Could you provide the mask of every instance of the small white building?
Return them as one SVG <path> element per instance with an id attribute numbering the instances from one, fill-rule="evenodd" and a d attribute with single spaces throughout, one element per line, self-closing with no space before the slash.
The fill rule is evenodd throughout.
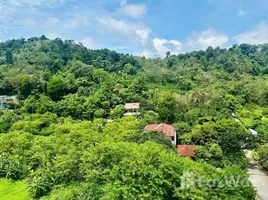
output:
<path id="1" fill-rule="evenodd" d="M 253 130 L 254 129 L 249 129 L 252 135 L 258 135 L 257 131 Z"/>
<path id="2" fill-rule="evenodd" d="M 7 95 L 0 95 L 0 107 L 3 107 L 4 106 L 4 102 L 5 104 L 7 100 Z"/>
<path id="3" fill-rule="evenodd" d="M 125 109 L 125 114 L 123 115 L 128 116 L 136 116 L 140 115 L 139 111 L 140 107 L 140 103 L 126 103 L 124 107 Z"/>
<path id="4" fill-rule="evenodd" d="M 17 101 L 17 97 L 15 96 L 0 95 L 0 106 L 1 108 L 6 107 L 6 106 L 14 101 Z"/>

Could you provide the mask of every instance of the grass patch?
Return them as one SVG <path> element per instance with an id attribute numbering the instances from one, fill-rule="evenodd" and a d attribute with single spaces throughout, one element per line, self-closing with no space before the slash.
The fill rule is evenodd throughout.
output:
<path id="1" fill-rule="evenodd" d="M 17 181 L 13 182 L 6 179 L 0 179 L 0 200 L 29 200 L 33 199 L 31 198 L 27 188 L 27 185 L 22 181 Z"/>

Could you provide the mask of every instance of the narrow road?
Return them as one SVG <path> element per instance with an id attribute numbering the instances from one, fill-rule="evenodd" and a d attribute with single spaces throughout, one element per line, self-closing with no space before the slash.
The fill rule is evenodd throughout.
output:
<path id="1" fill-rule="evenodd" d="M 248 172 L 250 176 L 249 180 L 250 180 L 256 189 L 257 190 L 257 194 L 260 200 L 268 200 L 268 177 L 262 170 L 257 163 L 252 157 L 252 152 L 250 151 L 248 151 L 247 155 L 246 155 L 249 160 L 249 163 Z"/>

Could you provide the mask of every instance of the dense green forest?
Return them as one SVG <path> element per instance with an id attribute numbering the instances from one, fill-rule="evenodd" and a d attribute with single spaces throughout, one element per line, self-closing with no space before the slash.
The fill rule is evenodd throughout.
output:
<path id="1" fill-rule="evenodd" d="M 198 51 L 177 55 L 169 55 L 164 59 L 158 58 L 150 59 L 117 53 L 108 49 L 98 50 L 90 50 L 69 40 L 64 41 L 60 39 L 50 40 L 44 36 L 37 38 L 11 40 L 0 43 L 0 95 L 16 95 L 18 99 L 9 103 L 8 108 L 0 110 L 0 177 L 25 181 L 33 198 L 40 199 L 142 199 L 179 199 L 192 200 L 211 199 L 215 200 L 226 199 L 255 199 L 256 193 L 252 185 L 233 187 L 206 186 L 182 188 L 181 176 L 188 172 L 208 180 L 212 179 L 221 180 L 225 177 L 235 176 L 247 179 L 245 149 L 257 149 L 260 163 L 268 169 L 268 150 L 266 144 L 268 137 L 268 44 L 260 45 L 241 44 L 225 49 L 208 47 L 206 51 Z M 179 156 L 169 139 L 163 135 L 152 132 L 144 132 L 143 128 L 150 123 L 165 123 L 173 125 L 178 131 L 178 143 L 183 144 L 193 144 L 198 145 L 193 159 Z M 130 102 L 141 102 L 141 115 L 137 117 L 124 117 L 124 104 Z M 252 135 L 248 129 L 257 130 L 258 135 Z M 234 112 L 243 123 L 233 119 Z"/>

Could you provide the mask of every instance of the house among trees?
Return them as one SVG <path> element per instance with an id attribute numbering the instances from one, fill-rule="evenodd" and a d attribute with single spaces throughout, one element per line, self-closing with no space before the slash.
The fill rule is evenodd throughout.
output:
<path id="1" fill-rule="evenodd" d="M 12 103 L 12 102 L 17 100 L 17 98 L 18 97 L 14 96 L 0 95 L 0 108 L 8 108 L 8 105 Z"/>
<path id="2" fill-rule="evenodd" d="M 177 149 L 179 154 L 183 157 L 192 157 L 194 156 L 194 152 L 197 146 L 195 145 L 177 145 L 177 136 L 176 129 L 173 127 L 167 124 L 162 123 L 160 124 L 151 124 L 147 125 L 144 129 L 144 131 L 156 131 L 160 133 L 162 133 L 167 136 L 171 138 L 172 139 L 172 143 L 176 146 Z"/>
<path id="3" fill-rule="evenodd" d="M 144 131 L 156 131 L 160 133 L 162 133 L 167 136 L 171 138 L 172 140 L 172 142 L 175 146 L 177 143 L 177 136 L 176 129 L 173 127 L 167 124 L 162 123 L 160 124 L 153 124 L 147 125 L 144 129 Z"/>
<path id="4" fill-rule="evenodd" d="M 136 116 L 140 115 L 139 111 L 140 107 L 140 103 L 126 103 L 124 107 L 125 109 L 125 114 L 123 115 L 128 116 Z"/>
<path id="5" fill-rule="evenodd" d="M 6 95 L 1 95 L 0 98 L 0 107 L 3 108 L 5 103 L 6 103 L 7 97 Z"/>
<path id="6" fill-rule="evenodd" d="M 183 157 L 192 157 L 194 156 L 194 152 L 197 147 L 196 145 L 177 145 L 177 149 L 179 154 Z"/>

